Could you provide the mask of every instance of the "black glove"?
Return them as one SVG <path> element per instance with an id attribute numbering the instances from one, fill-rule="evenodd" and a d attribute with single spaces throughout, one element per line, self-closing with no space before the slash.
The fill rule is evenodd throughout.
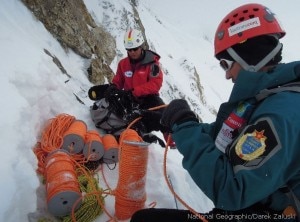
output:
<path id="1" fill-rule="evenodd" d="M 104 85 L 99 85 L 93 86 L 89 89 L 88 94 L 89 98 L 92 100 L 99 100 L 103 98 L 104 98 L 104 93 L 110 85 L 111 84 L 102 84 Z"/>
<path id="2" fill-rule="evenodd" d="M 183 99 L 175 99 L 166 107 L 162 114 L 161 118 L 160 123 L 166 127 L 170 130 L 175 123 L 177 124 L 182 123 L 188 121 L 195 121 L 199 122 L 195 114 L 190 108 L 187 102 Z"/>
<path id="3" fill-rule="evenodd" d="M 136 110 L 132 110 L 131 112 L 124 114 L 123 119 L 125 121 L 129 123 L 133 121 L 137 118 L 141 117 L 141 111 L 138 109 L 134 109 Z"/>
<path id="4" fill-rule="evenodd" d="M 105 97 L 108 101 L 110 97 L 117 95 L 119 95 L 121 90 L 120 90 L 115 86 L 117 85 L 111 84 L 107 87 L 107 88 L 104 93 L 104 99 Z"/>
<path id="5" fill-rule="evenodd" d="M 126 109 L 125 113 L 126 111 L 127 115 L 128 113 L 132 113 L 133 112 L 139 108 L 139 104 L 136 101 L 132 93 L 132 91 L 128 91 L 122 90 L 122 94 L 120 96 L 120 101 L 123 105 L 124 109 Z"/>
<path id="6" fill-rule="evenodd" d="M 162 111 L 160 110 L 154 111 L 146 110 L 142 110 L 140 111 L 142 119 L 140 120 L 143 122 L 147 129 L 147 132 L 158 131 L 163 131 L 165 130 L 161 130 L 164 128 L 160 122 L 160 120 L 162 116 Z"/>
<path id="7" fill-rule="evenodd" d="M 141 137 L 146 133 L 146 130 L 144 125 L 141 121 L 137 121 L 136 123 L 131 126 L 131 129 L 135 130 Z"/>
<path id="8" fill-rule="evenodd" d="M 134 99 L 131 91 L 127 91 L 119 89 L 114 85 L 112 85 L 104 92 L 104 97 L 109 104 L 111 111 L 118 115 L 119 117 L 124 118 L 125 121 L 128 118 L 124 116 L 126 116 L 133 112 L 133 110 L 134 110 L 138 109 L 138 105 L 135 101 Z"/>
<path id="9" fill-rule="evenodd" d="M 159 123 L 162 116 L 162 112 L 161 111 L 149 110 L 141 110 L 140 112 L 143 119 L 147 121 L 159 122 L 157 123 Z"/>
<path id="10" fill-rule="evenodd" d="M 166 147 L 166 146 L 163 140 L 156 136 L 156 135 L 149 133 L 148 134 L 144 134 L 142 137 L 144 141 L 150 143 L 157 142 L 159 143 L 161 147 Z"/>
<path id="11" fill-rule="evenodd" d="M 121 103 L 120 102 L 120 95 L 122 92 L 122 90 L 119 90 L 114 84 L 110 84 L 105 91 L 103 97 L 104 95 L 105 100 L 109 103 L 109 105 L 108 109 L 118 116 L 118 117 L 122 118 L 122 117 L 124 114 L 123 108 Z"/>
<path id="12" fill-rule="evenodd" d="M 155 111 L 145 110 L 135 109 L 137 110 L 133 110 L 132 112 L 125 115 L 124 115 L 123 119 L 126 121 L 130 122 L 134 120 L 139 117 L 142 117 L 142 119 L 138 121 L 144 122 L 143 123 L 144 125 L 146 130 L 145 132 L 149 133 L 153 131 L 159 131 L 159 130 L 163 131 L 162 128 L 164 128 L 160 123 L 160 121 L 162 113 L 161 111 Z"/>

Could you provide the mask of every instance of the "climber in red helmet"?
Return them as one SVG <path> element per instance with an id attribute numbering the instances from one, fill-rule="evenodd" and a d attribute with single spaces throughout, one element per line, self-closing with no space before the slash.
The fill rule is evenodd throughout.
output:
<path id="1" fill-rule="evenodd" d="M 225 16 L 216 30 L 214 45 L 215 49 L 215 56 L 219 61 L 227 79 L 231 79 L 234 84 L 229 100 L 220 106 L 215 122 L 211 123 L 201 123 L 184 99 L 174 99 L 162 113 L 161 123 L 170 129 L 178 150 L 183 156 L 182 165 L 189 173 L 198 186 L 214 204 L 214 208 L 209 212 L 202 214 L 203 218 L 212 221 L 297 221 L 297 212 L 299 212 L 300 184 L 300 163 L 299 159 L 300 151 L 299 147 L 300 141 L 300 61 L 282 64 L 282 44 L 279 40 L 286 34 L 274 14 L 269 8 L 260 4 L 246 4 L 235 9 Z M 143 209 L 135 213 L 130 222 L 171 221 L 201 221 L 198 215 L 187 210 L 165 209 Z"/>

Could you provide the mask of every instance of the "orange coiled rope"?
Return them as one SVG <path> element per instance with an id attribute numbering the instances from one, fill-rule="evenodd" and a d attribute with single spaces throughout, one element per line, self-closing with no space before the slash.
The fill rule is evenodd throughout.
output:
<path id="1" fill-rule="evenodd" d="M 99 160 L 103 157 L 104 153 L 104 148 L 102 142 L 102 140 L 98 132 L 94 130 L 90 130 L 89 132 L 88 130 L 85 136 L 85 144 L 83 149 L 83 153 L 86 159 L 90 161 L 95 161 Z"/>
<path id="2" fill-rule="evenodd" d="M 127 144 L 126 141 L 135 142 L 142 142 L 142 138 L 138 136 L 137 132 L 131 129 L 127 129 L 122 132 L 120 142 L 120 150 L 119 173 L 119 178 L 117 186 L 115 192 L 115 213 L 116 217 L 120 220 L 125 220 L 130 218 L 134 212 L 143 208 L 145 204 L 146 198 L 146 194 L 145 187 L 147 167 L 148 157 L 148 147 L 142 147 L 137 145 Z"/>
<path id="3" fill-rule="evenodd" d="M 87 132 L 87 128 L 86 123 L 80 120 L 76 120 L 72 122 L 72 123 L 69 127 L 65 132 L 63 136 L 63 142 L 61 146 L 61 149 L 64 149 L 73 154 L 74 153 L 79 154 L 83 149 L 85 141 L 85 136 Z"/>
<path id="4" fill-rule="evenodd" d="M 106 134 L 102 136 L 102 140 L 104 148 L 103 162 L 108 164 L 117 163 L 118 161 L 119 149 L 119 145 L 115 137 L 111 134 Z"/>
<path id="5" fill-rule="evenodd" d="M 56 150 L 48 155 L 46 159 L 45 166 L 45 175 L 46 183 L 47 199 L 48 211 L 52 214 L 56 216 L 65 216 L 70 214 L 73 206 L 76 201 L 81 197 L 81 193 L 75 169 L 75 165 L 70 155 L 66 151 L 62 150 Z M 81 205 L 78 203 L 77 208 Z"/>
<path id="6" fill-rule="evenodd" d="M 38 167 L 37 172 L 43 175 L 44 173 L 44 169 L 45 159 L 47 155 L 51 152 L 60 148 L 62 144 L 63 140 L 63 135 L 65 132 L 70 126 L 75 119 L 75 117 L 67 114 L 61 114 L 49 120 L 48 120 L 41 134 L 41 138 L 39 142 L 38 141 L 33 149 L 33 150 L 38 160 Z"/>
<path id="7" fill-rule="evenodd" d="M 69 221 L 69 219 L 73 221 L 91 221 L 97 216 L 102 213 L 102 209 L 111 217 L 108 212 L 104 209 L 104 198 L 102 195 L 108 194 L 98 187 L 97 180 L 93 177 L 92 172 L 85 168 L 84 164 L 87 162 L 83 154 L 74 152 L 73 154 L 69 152 L 77 149 L 76 145 L 77 141 L 71 138 L 67 142 L 64 137 L 70 135 L 77 135 L 81 145 L 83 141 L 89 143 L 100 139 L 95 137 L 96 131 L 88 133 L 84 122 L 75 119 L 75 117 L 65 114 L 61 114 L 52 119 L 47 122 L 46 126 L 42 132 L 41 141 L 37 142 L 34 148 L 34 152 L 38 159 L 38 172 L 45 177 L 46 185 L 48 211 L 55 216 L 64 217 L 63 221 Z M 67 145 L 67 149 L 62 149 L 64 141 Z"/>
<path id="8" fill-rule="evenodd" d="M 63 135 L 67 129 L 68 129 L 75 119 L 75 117 L 67 114 L 60 114 L 54 118 L 49 120 L 46 125 L 42 133 L 41 142 L 41 149 L 48 153 L 57 149 L 62 146 L 63 139 Z"/>

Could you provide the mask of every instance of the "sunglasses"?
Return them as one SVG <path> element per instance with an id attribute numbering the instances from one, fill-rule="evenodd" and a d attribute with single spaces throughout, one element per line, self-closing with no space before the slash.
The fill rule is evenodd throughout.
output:
<path id="1" fill-rule="evenodd" d="M 125 49 L 129 52 L 134 51 L 136 51 L 141 47 L 135 47 L 137 48 Z"/>
<path id="2" fill-rule="evenodd" d="M 220 62 L 219 63 L 221 67 L 225 72 L 231 69 L 235 61 L 233 61 L 225 59 L 220 59 Z"/>

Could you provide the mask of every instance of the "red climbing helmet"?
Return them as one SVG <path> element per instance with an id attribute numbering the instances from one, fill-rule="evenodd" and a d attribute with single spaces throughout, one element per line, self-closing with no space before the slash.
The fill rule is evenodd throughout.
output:
<path id="1" fill-rule="evenodd" d="M 246 4 L 235 9 L 228 14 L 224 18 L 219 25 L 215 34 L 214 47 L 215 45 L 215 56 L 219 53 L 238 43 L 242 42 L 250 38 L 262 35 L 275 34 L 280 38 L 284 36 L 285 32 L 279 23 L 273 12 L 268 8 L 260 4 Z"/>

